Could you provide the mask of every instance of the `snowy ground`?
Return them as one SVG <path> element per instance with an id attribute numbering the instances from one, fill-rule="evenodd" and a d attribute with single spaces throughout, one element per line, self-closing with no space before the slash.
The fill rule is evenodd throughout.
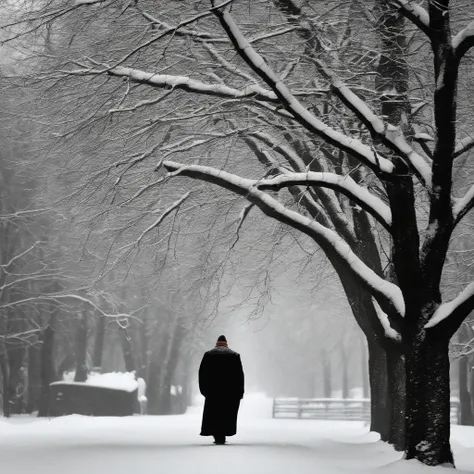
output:
<path id="1" fill-rule="evenodd" d="M 6 473 L 33 474 L 208 474 L 218 472 L 229 474 L 342 474 L 363 473 L 386 474 L 425 474 L 431 472 L 452 472 L 444 468 L 428 468 L 413 462 L 400 461 L 400 456 L 387 445 L 378 441 L 375 434 L 368 433 L 365 424 L 354 422 L 324 422 L 308 420 L 275 420 L 271 418 L 271 402 L 259 396 L 249 396 L 244 400 L 239 421 L 239 433 L 225 446 L 216 446 L 211 443 L 211 438 L 199 436 L 201 408 L 193 408 L 187 415 L 166 417 L 138 416 L 123 418 L 96 418 L 71 416 L 49 420 L 21 417 L 0 421 L 0 470 Z M 474 428 L 453 427 L 453 442 L 458 472 L 474 472 Z"/>

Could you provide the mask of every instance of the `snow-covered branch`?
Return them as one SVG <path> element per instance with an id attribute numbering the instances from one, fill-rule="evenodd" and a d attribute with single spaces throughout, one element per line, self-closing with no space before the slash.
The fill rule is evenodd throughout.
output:
<path id="1" fill-rule="evenodd" d="M 474 185 L 472 185 L 463 197 L 455 200 L 453 207 L 453 216 L 455 224 L 459 223 L 464 216 L 474 207 Z"/>
<path id="2" fill-rule="evenodd" d="M 169 172 L 169 176 L 186 176 L 216 184 L 241 196 L 253 203 L 267 215 L 304 233 L 313 239 L 323 250 L 339 260 L 371 293 L 377 300 L 386 313 L 394 313 L 404 316 L 405 306 L 403 296 L 398 286 L 382 278 L 371 269 L 355 254 L 347 243 L 334 231 L 323 226 L 311 218 L 289 209 L 272 196 L 258 188 L 255 180 L 249 180 L 216 168 L 198 165 L 186 165 L 166 160 L 163 165 Z"/>
<path id="3" fill-rule="evenodd" d="M 405 138 L 401 129 L 386 122 L 374 113 L 369 106 L 336 76 L 319 60 L 314 60 L 319 70 L 330 82 L 335 93 L 344 104 L 353 112 L 372 134 L 377 136 L 385 145 L 406 161 L 408 165 L 414 172 L 420 181 L 429 188 L 431 187 L 431 167 L 412 147 Z"/>
<path id="4" fill-rule="evenodd" d="M 324 188 L 319 188 L 317 192 L 318 197 L 321 202 L 323 209 L 324 207 L 324 214 L 329 216 L 333 224 L 343 233 L 346 240 L 353 241 L 356 239 L 353 224 L 342 210 L 338 199 Z M 277 167 L 281 174 L 290 174 L 294 172 L 306 173 L 308 169 L 303 160 L 293 149 L 281 144 L 270 135 L 257 130 L 247 134 L 261 142 L 269 148 L 283 157 L 291 167 L 290 171 L 289 169 L 282 166 Z M 313 202 L 318 208 L 322 207 L 319 203 Z M 310 203 L 314 200 L 312 198 L 307 201 Z M 319 163 L 313 162 L 313 166 Z M 319 213 L 323 212 L 320 208 Z M 300 189 L 303 191 L 303 187 Z"/>
<path id="5" fill-rule="evenodd" d="M 412 0 L 391 0 L 391 4 L 399 9 L 400 13 L 408 19 L 414 24 L 429 37 L 431 37 L 430 22 L 429 13 L 420 5 L 416 2 Z"/>
<path id="6" fill-rule="evenodd" d="M 69 75 L 100 75 L 106 73 L 113 76 L 120 77 L 126 77 L 131 81 L 136 83 L 145 84 L 154 87 L 168 89 L 181 89 L 189 92 L 218 97 L 232 99 L 252 98 L 260 101 L 278 103 L 280 102 L 276 94 L 254 84 L 247 86 L 242 89 L 237 89 L 221 84 L 211 84 L 192 79 L 188 77 L 163 74 L 152 73 L 132 68 L 119 66 L 110 68 L 106 65 L 104 69 L 83 69 L 62 71 Z"/>
<path id="7" fill-rule="evenodd" d="M 474 283 L 471 283 L 455 298 L 451 301 L 440 305 L 435 312 L 432 317 L 425 326 L 426 329 L 434 327 L 443 321 L 453 318 L 459 317 L 463 319 L 471 312 L 474 307 Z"/>
<path id="8" fill-rule="evenodd" d="M 401 342 L 401 334 L 391 326 L 390 320 L 388 316 L 380 307 L 377 301 L 372 297 L 373 304 L 378 318 L 387 338 L 391 339 L 397 342 Z"/>
<path id="9" fill-rule="evenodd" d="M 321 137 L 327 142 L 348 153 L 368 166 L 376 172 L 393 173 L 394 167 L 390 160 L 378 155 L 368 146 L 354 138 L 337 131 L 318 119 L 301 104 L 264 60 L 255 50 L 249 42 L 242 34 L 228 11 L 215 10 L 215 13 L 239 54 L 246 62 L 271 88 L 278 97 L 286 110 L 302 125 L 307 129 Z"/>
<path id="10" fill-rule="evenodd" d="M 456 158 L 473 148 L 474 148 L 474 137 L 465 137 L 465 138 L 459 141 L 456 146 L 454 153 L 454 158 Z"/>
<path id="11" fill-rule="evenodd" d="M 303 200 L 309 213 L 314 216 L 318 216 L 319 222 L 328 227 L 333 228 L 337 228 L 340 234 L 344 237 L 347 242 L 356 242 L 357 240 L 353 224 L 342 210 L 339 202 L 335 196 L 322 187 L 315 189 L 310 192 L 306 186 L 296 186 L 298 196 L 297 200 Z M 290 174 L 297 172 L 305 172 L 306 167 L 302 159 L 292 149 L 280 144 L 271 136 L 261 132 L 257 131 L 247 135 L 244 139 L 257 157 L 263 156 L 265 160 L 259 160 L 266 165 L 278 171 L 283 175 Z M 270 149 L 276 152 L 285 159 L 292 169 L 288 169 L 287 165 L 282 165 L 280 161 L 273 157 L 272 153 L 259 147 L 259 140 L 263 143 Z M 295 197 L 296 195 L 291 189 L 290 191 Z"/>
<path id="12" fill-rule="evenodd" d="M 452 40 L 452 45 L 454 52 L 455 56 L 460 60 L 474 45 L 474 20 L 466 27 L 457 34 Z"/>
<path id="13" fill-rule="evenodd" d="M 379 198 L 370 193 L 365 187 L 359 185 L 349 176 L 341 176 L 334 173 L 324 172 L 309 172 L 303 173 L 293 173 L 269 179 L 263 179 L 254 183 L 259 189 L 277 189 L 295 185 L 320 186 L 329 188 L 339 192 L 345 195 L 378 220 L 386 229 L 390 231 L 392 220 L 391 211 L 389 207 Z"/>

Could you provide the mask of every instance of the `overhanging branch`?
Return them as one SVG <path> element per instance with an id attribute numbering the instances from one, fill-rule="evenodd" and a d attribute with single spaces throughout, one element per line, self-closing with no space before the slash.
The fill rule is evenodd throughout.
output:
<path id="1" fill-rule="evenodd" d="M 326 65 L 316 58 L 314 61 L 317 66 L 319 71 L 323 75 L 330 81 L 333 91 L 346 107 L 354 113 L 370 132 L 374 136 L 378 137 L 382 143 L 393 151 L 407 163 L 421 182 L 427 187 L 431 188 L 431 167 L 412 147 L 405 138 L 401 129 L 386 122 L 374 113 L 367 104 L 337 77 L 327 69 Z"/>
<path id="2" fill-rule="evenodd" d="M 394 165 L 388 160 L 374 152 L 371 148 L 355 138 L 346 135 L 332 128 L 317 118 L 305 108 L 289 90 L 242 34 L 228 11 L 222 11 L 217 8 L 214 12 L 230 39 L 238 53 L 254 72 L 258 74 L 270 87 L 280 100 L 283 106 L 295 119 L 299 123 L 308 130 L 324 139 L 328 143 L 349 154 L 369 167 L 377 174 L 384 173 L 391 174 L 394 170 Z"/>
<path id="3" fill-rule="evenodd" d="M 444 332 L 447 331 L 453 334 L 468 315 L 469 315 L 474 308 L 474 283 L 471 283 L 455 298 L 451 301 L 441 304 L 437 309 L 432 317 L 425 326 L 426 329 L 438 327 L 440 329 Z"/>
<path id="4" fill-rule="evenodd" d="M 432 37 L 432 32 L 430 28 L 430 21 L 428 12 L 421 6 L 416 2 L 412 0 L 391 0 L 391 4 L 396 7 L 402 15 L 408 19 L 430 38 Z"/>
<path id="5" fill-rule="evenodd" d="M 211 84 L 192 79 L 186 76 L 180 76 L 152 73 L 133 68 L 119 66 L 117 67 L 111 67 L 104 65 L 104 69 L 83 69 L 62 71 L 63 74 L 84 76 L 89 75 L 99 75 L 107 73 L 112 76 L 128 78 L 132 82 L 143 84 L 162 89 L 181 89 L 188 92 L 228 99 L 236 99 L 251 98 L 264 102 L 279 103 L 280 101 L 274 92 L 266 90 L 255 84 L 250 85 L 242 89 L 237 89 L 221 84 Z"/>
<path id="6" fill-rule="evenodd" d="M 257 206 L 267 215 L 300 231 L 314 240 L 326 253 L 330 253 L 342 263 L 360 282 L 363 286 L 367 288 L 385 312 L 391 315 L 396 314 L 400 319 L 404 315 L 405 307 L 403 296 L 398 286 L 382 278 L 371 269 L 355 254 L 347 243 L 334 231 L 323 226 L 312 219 L 287 208 L 273 197 L 257 188 L 255 180 L 249 180 L 216 168 L 198 165 L 186 165 L 166 160 L 162 165 L 170 172 L 169 176 L 186 176 L 215 184 L 243 197 Z"/>
<path id="7" fill-rule="evenodd" d="M 474 148 L 474 137 L 467 137 L 459 141 L 455 148 L 454 154 L 454 158 L 456 158 L 465 153 L 473 148 Z"/>
<path id="8" fill-rule="evenodd" d="M 474 47 L 474 20 L 467 27 L 462 30 L 453 38 L 452 42 L 452 46 L 454 51 L 454 55 L 460 60 L 470 49 Z"/>
<path id="9" fill-rule="evenodd" d="M 350 176 L 341 176 L 334 173 L 324 172 L 309 172 L 303 173 L 290 173 L 273 178 L 256 181 L 254 185 L 263 190 L 268 189 L 279 189 L 295 185 L 320 186 L 335 190 L 343 194 L 373 216 L 378 221 L 390 232 L 392 218 L 390 208 L 380 199 L 372 194 L 365 188 L 356 183 Z"/>

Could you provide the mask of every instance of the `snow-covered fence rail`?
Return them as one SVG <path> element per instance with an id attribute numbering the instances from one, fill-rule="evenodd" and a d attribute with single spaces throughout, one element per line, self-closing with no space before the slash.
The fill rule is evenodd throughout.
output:
<path id="1" fill-rule="evenodd" d="M 342 399 L 334 398 L 304 399 L 290 398 L 288 399 L 274 399 L 273 404 L 273 418 L 280 418 L 284 417 L 291 418 L 301 418 L 327 420 L 341 420 L 370 421 L 370 399 Z M 451 423 L 458 424 L 459 416 L 459 401 L 454 398 L 451 402 Z"/>

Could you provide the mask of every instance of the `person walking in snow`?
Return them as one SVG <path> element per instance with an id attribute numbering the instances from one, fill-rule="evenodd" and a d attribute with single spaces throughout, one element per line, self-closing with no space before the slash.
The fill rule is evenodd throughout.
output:
<path id="1" fill-rule="evenodd" d="M 244 375 L 240 355 L 229 348 L 225 336 L 221 335 L 218 339 L 215 347 L 204 354 L 199 370 L 199 386 L 201 394 L 205 397 L 205 402 L 200 436 L 213 436 L 215 445 L 222 445 L 226 443 L 226 436 L 235 436 L 237 429 L 237 418 L 240 402 L 244 394 Z"/>

